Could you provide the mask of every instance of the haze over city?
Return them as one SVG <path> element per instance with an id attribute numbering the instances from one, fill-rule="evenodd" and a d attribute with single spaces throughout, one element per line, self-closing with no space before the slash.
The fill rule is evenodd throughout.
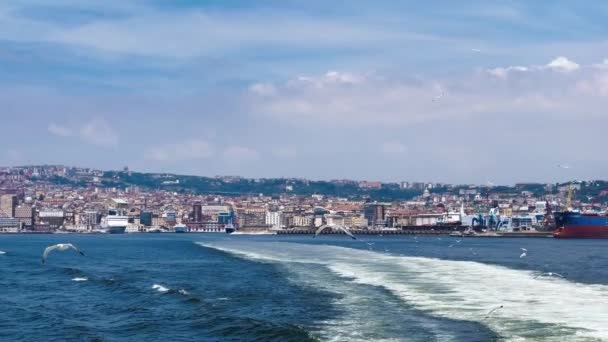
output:
<path id="1" fill-rule="evenodd" d="M 213 1 L 200 2 L 122 1 L 92 2 L 76 0 L 25 0 L 0 3 L 0 102 L 2 106 L 0 165 L 61 164 L 109 169 L 129 166 L 132 170 L 202 175 L 239 175 L 247 177 L 301 177 L 315 179 L 363 179 L 387 181 L 413 180 L 455 183 L 502 184 L 531 181 L 547 182 L 605 178 L 608 162 L 604 156 L 608 80 L 607 3 L 555 1 L 550 4 L 525 1 L 416 2 L 412 1 L 275 1 L 255 2 Z"/>

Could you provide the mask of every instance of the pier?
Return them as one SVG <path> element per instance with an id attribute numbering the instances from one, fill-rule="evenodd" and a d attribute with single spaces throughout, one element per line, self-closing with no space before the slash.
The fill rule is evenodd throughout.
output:
<path id="1" fill-rule="evenodd" d="M 416 235 L 431 236 L 448 235 L 455 232 L 463 232 L 466 227 L 462 229 L 454 230 L 454 226 L 439 226 L 429 229 L 428 227 L 412 226 L 399 229 L 387 230 L 377 229 L 366 230 L 362 229 L 352 229 L 350 230 L 353 235 L 364 235 L 368 236 L 372 235 L 381 236 L 408 235 Z M 552 232 L 534 231 L 536 232 L 490 232 L 470 234 L 464 234 L 460 237 L 473 238 L 477 237 L 480 238 L 553 238 Z M 309 229 L 285 229 L 275 231 L 277 235 L 314 235 L 317 230 Z M 343 231 L 326 229 L 319 234 L 321 235 L 345 235 Z"/>

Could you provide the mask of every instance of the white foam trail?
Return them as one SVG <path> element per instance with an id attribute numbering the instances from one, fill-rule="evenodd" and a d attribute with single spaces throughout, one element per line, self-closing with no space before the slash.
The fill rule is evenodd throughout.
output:
<path id="1" fill-rule="evenodd" d="M 170 289 L 164 286 L 158 284 L 154 284 L 152 287 L 152 289 L 154 289 L 158 291 L 159 292 L 164 293 L 169 291 Z"/>
<path id="2" fill-rule="evenodd" d="M 79 282 L 89 281 L 88 280 L 88 278 L 84 277 L 76 277 L 72 279 L 72 281 Z"/>
<path id="3" fill-rule="evenodd" d="M 386 288 L 404 301 L 433 315 L 458 320 L 474 321 L 485 325 L 506 339 L 511 340 L 535 339 L 552 340 L 608 339 L 608 286 L 581 284 L 557 278 L 535 278 L 535 272 L 510 269 L 505 267 L 466 261 L 454 261 L 428 258 L 395 256 L 364 250 L 352 249 L 334 246 L 309 245 L 289 243 L 244 243 L 219 242 L 201 245 L 253 259 L 284 262 L 299 262 L 323 265 L 340 276 L 348 278 L 357 283 Z M 505 308 L 494 313 L 491 318 L 484 319 L 490 310 L 501 305 Z"/>

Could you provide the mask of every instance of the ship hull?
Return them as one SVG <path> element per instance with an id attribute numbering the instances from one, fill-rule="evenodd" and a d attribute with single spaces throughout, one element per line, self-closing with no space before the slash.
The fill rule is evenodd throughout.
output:
<path id="1" fill-rule="evenodd" d="M 572 213 L 566 212 L 560 214 L 559 217 L 557 229 L 554 234 L 554 237 L 559 238 L 570 238 L 593 239 L 608 239 L 608 216 L 588 215 L 577 213 Z"/>
<path id="2" fill-rule="evenodd" d="M 126 230 L 126 227 L 109 227 L 107 230 L 108 233 L 111 234 L 124 234 Z"/>

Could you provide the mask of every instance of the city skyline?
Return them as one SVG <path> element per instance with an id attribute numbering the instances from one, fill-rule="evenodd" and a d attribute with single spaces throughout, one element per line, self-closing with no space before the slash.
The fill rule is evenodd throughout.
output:
<path id="1" fill-rule="evenodd" d="M 603 179 L 608 170 L 601 139 L 608 117 L 602 110 L 608 103 L 608 46 L 603 18 L 608 14 L 608 5 L 599 3 L 581 5 L 560 1 L 547 5 L 513 1 L 508 3 L 473 1 L 456 5 L 432 2 L 427 5 L 385 1 L 379 6 L 364 2 L 272 1 L 261 4 L 213 1 L 202 4 L 191 2 L 169 4 L 153 1 L 91 3 L 77 0 L 44 1 L 28 0 L 0 4 L 0 100 L 3 105 L 0 165 L 59 164 L 118 170 L 126 165 L 140 172 L 165 172 L 206 176 L 235 175 L 251 178 L 343 179 L 393 181 L 414 180 L 463 184 L 538 182 Z"/>

